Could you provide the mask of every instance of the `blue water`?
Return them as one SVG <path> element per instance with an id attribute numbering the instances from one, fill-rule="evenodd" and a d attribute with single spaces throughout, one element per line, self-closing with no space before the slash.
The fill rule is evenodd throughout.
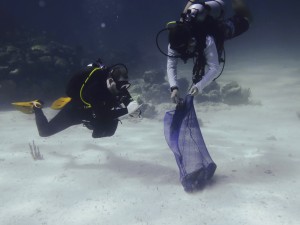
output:
<path id="1" fill-rule="evenodd" d="M 103 45 L 110 49 L 111 52 L 125 51 L 123 60 L 128 60 L 128 54 L 133 57 L 139 58 L 145 51 L 152 51 L 155 56 L 160 58 L 155 45 L 155 36 L 158 30 L 164 27 L 165 23 L 178 18 L 186 2 L 181 0 L 154 0 L 150 1 L 130 0 L 31 0 L 25 1 L 21 0 L 0 0 L 0 28 L 6 30 L 17 29 L 21 27 L 30 30 L 34 29 L 49 34 L 54 38 L 66 43 L 79 46 L 90 51 L 94 51 L 96 55 L 103 51 Z M 286 3 L 281 1 L 263 0 L 246 1 L 250 7 L 254 17 L 254 22 L 252 28 L 245 38 L 248 38 L 247 43 L 244 47 L 251 48 L 253 44 L 260 47 L 265 46 L 270 48 L 275 47 L 279 44 L 289 45 L 298 43 L 299 35 L 298 23 L 300 15 L 297 11 L 299 8 L 299 1 L 293 0 Z M 225 1 L 227 3 L 226 12 L 230 16 L 230 1 Z M 292 50 L 295 46 L 290 46 Z M 132 51 L 131 55 L 127 52 Z"/>
<path id="2" fill-rule="evenodd" d="M 23 40 L 24 33 L 32 39 L 40 34 L 48 39 L 76 49 L 76 56 L 86 61 L 77 62 L 78 67 L 85 66 L 88 60 L 93 60 L 100 57 L 108 64 L 119 62 L 125 63 L 129 69 L 131 78 L 141 78 L 144 71 L 153 69 L 166 70 L 166 58 L 158 51 L 155 41 L 156 34 L 170 21 L 178 20 L 186 2 L 182 0 L 154 0 L 150 1 L 130 0 L 19 0 L 0 0 L 0 41 L 3 53 L 8 43 L 2 43 L 5 34 L 9 34 L 10 44 L 14 46 L 14 38 Z M 293 0 L 287 2 L 268 0 L 246 0 L 253 15 L 254 21 L 249 30 L 239 37 L 227 42 L 225 46 L 229 65 L 237 64 L 241 60 L 249 65 L 254 62 L 263 64 L 267 61 L 273 61 L 275 65 L 282 64 L 281 58 L 293 62 L 298 62 L 300 57 L 299 45 L 300 35 L 299 25 L 300 15 L 297 11 L 300 5 L 299 1 Z M 61 76 L 53 71 L 47 71 L 46 75 L 39 71 L 35 77 L 22 81 L 34 71 L 23 71 L 19 77 L 8 77 L 4 68 L 0 74 L 0 81 L 11 79 L 15 82 L 18 90 L 21 82 L 22 86 L 27 82 L 36 82 L 40 86 L 40 80 L 45 81 L 45 77 L 49 79 L 61 79 L 61 87 L 65 83 L 73 70 L 78 68 L 72 68 L 68 70 L 60 70 Z M 0 66 L 5 67 L 13 65 L 9 61 L 12 56 L 0 58 Z M 225 0 L 226 6 L 226 17 L 232 15 L 230 0 Z M 13 67 L 8 71 L 15 71 L 17 67 Z M 163 44 L 162 48 L 167 48 L 167 44 Z M 47 74 L 56 74 L 56 78 Z M 35 44 L 32 40 L 31 46 Z"/>

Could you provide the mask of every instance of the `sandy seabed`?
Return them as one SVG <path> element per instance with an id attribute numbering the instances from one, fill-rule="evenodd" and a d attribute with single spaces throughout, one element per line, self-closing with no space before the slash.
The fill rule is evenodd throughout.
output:
<path id="1" fill-rule="evenodd" d="M 39 138 L 35 125 L 34 115 L 26 115 L 16 111 L 0 111 L 1 136 L 0 153 L 0 225 L 133 225 L 249 225 L 294 225 L 299 224 L 300 199 L 299 195 L 300 181 L 300 107 L 299 103 L 300 86 L 299 69 L 291 67 L 274 67 L 265 65 L 249 68 L 232 67 L 220 78 L 220 82 L 235 80 L 243 86 L 251 88 L 253 104 L 236 106 L 196 104 L 196 111 L 203 124 L 201 128 L 208 150 L 218 167 L 212 180 L 201 190 L 193 194 L 186 193 L 180 183 L 178 170 L 173 154 L 166 144 L 163 133 L 163 113 L 153 120 L 145 119 L 138 121 L 124 120 L 113 137 L 100 139 L 93 139 L 89 130 L 81 126 L 75 126 L 49 138 Z M 34 140 L 43 156 L 44 160 L 32 160 L 29 145 Z M 50 118 L 55 112 L 46 107 L 45 112 Z"/>

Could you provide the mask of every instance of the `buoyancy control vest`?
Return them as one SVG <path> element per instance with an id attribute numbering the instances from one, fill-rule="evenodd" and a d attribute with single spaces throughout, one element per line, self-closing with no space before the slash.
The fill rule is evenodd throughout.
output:
<path id="1" fill-rule="evenodd" d="M 99 66 L 95 64 L 93 64 L 88 66 L 82 71 L 81 71 L 73 76 L 70 80 L 67 85 L 66 92 L 67 96 L 72 98 L 72 99 L 81 101 L 84 104 L 85 108 L 90 108 L 91 104 L 84 99 L 83 93 L 89 81 L 91 81 L 92 77 L 97 73 L 96 76 L 101 75 L 105 76 L 106 72 L 106 68 L 104 67 Z"/>
<path id="2" fill-rule="evenodd" d="M 190 22 L 189 24 L 191 28 L 193 37 L 196 39 L 196 49 L 193 56 L 191 58 L 195 59 L 194 60 L 193 75 L 193 82 L 194 84 L 200 81 L 203 77 L 206 64 L 206 59 L 204 55 L 204 50 L 206 47 L 206 38 L 209 34 L 214 40 L 217 48 L 219 62 L 224 62 L 223 56 L 224 52 L 224 38 L 222 34 L 222 32 L 220 28 L 220 21 L 216 20 L 210 16 L 207 16 L 205 20 L 206 21 L 200 22 L 202 23 Z"/>

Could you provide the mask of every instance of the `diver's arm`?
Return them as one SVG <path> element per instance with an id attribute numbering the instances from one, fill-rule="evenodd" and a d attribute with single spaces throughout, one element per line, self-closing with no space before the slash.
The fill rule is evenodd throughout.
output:
<path id="1" fill-rule="evenodd" d="M 174 56 L 176 55 L 176 52 L 170 48 L 170 44 L 168 47 L 168 52 L 169 58 L 168 56 L 167 63 L 167 75 L 170 86 L 170 88 L 174 87 L 178 87 L 177 80 L 177 70 L 178 58 L 172 57 L 169 56 Z"/>
<path id="2" fill-rule="evenodd" d="M 111 117 L 114 119 L 118 118 L 124 115 L 128 114 L 128 110 L 126 107 L 124 108 L 115 109 L 111 110 Z"/>
<path id="3" fill-rule="evenodd" d="M 131 95 L 130 94 L 127 89 L 125 90 L 123 90 L 121 95 L 120 97 L 120 101 L 121 105 L 123 103 L 126 107 L 130 104 L 129 103 L 133 101 L 133 99 Z"/>
<path id="4" fill-rule="evenodd" d="M 96 120 L 100 120 L 100 121 L 108 119 L 115 119 L 128 113 L 128 109 L 125 107 L 116 107 L 112 108 L 108 106 L 108 104 L 104 101 L 100 102 L 96 103 L 98 104 L 92 104 L 93 106 L 93 110 L 96 116 Z"/>
<path id="5" fill-rule="evenodd" d="M 207 67 L 206 67 L 204 76 L 202 78 L 195 86 L 197 87 L 199 92 L 201 93 L 205 87 L 209 85 L 217 76 L 219 67 L 218 53 L 217 50 L 216 45 L 213 38 L 211 36 L 207 36 L 206 41 L 206 48 L 204 49 L 204 53 L 206 60 Z"/>
<path id="6" fill-rule="evenodd" d="M 176 104 L 180 102 L 180 97 L 177 80 L 177 70 L 178 58 L 172 57 L 173 56 L 177 55 L 175 51 L 170 48 L 170 44 L 168 47 L 168 52 L 167 69 L 167 73 L 168 79 L 170 86 L 171 96 L 171 101 Z"/>

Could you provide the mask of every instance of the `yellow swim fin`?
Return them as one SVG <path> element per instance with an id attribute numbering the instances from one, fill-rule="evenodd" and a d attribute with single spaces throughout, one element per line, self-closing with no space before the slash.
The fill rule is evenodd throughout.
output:
<path id="1" fill-rule="evenodd" d="M 39 100 L 32 100 L 34 101 L 22 102 L 17 102 L 11 103 L 16 109 L 26 114 L 31 114 L 35 111 L 33 111 L 33 106 L 35 105 L 41 107 L 42 107 L 42 102 L 41 104 Z"/>
<path id="2" fill-rule="evenodd" d="M 65 105 L 71 101 L 71 98 L 69 97 L 60 97 L 60 98 L 56 100 L 52 103 L 51 108 L 57 110 L 62 109 Z"/>

